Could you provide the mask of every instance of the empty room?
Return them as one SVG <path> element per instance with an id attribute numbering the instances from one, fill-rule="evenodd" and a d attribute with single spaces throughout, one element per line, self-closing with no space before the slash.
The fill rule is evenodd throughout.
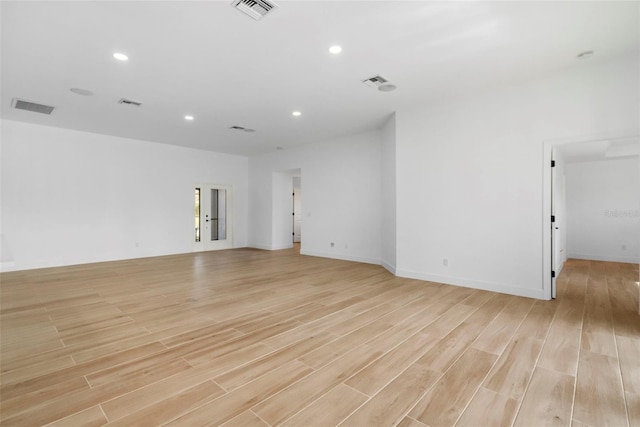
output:
<path id="1" fill-rule="evenodd" d="M 331 427 L 640 426 L 640 1 L 321 1 L 253 0 L 161 1 L 4 1 L 0 2 L 0 426 L 269 426 Z"/>

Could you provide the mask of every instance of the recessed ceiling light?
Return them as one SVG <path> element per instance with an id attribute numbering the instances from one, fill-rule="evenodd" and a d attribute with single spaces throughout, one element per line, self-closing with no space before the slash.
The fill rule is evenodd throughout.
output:
<path id="1" fill-rule="evenodd" d="M 75 94 L 85 96 L 89 96 L 93 95 L 93 92 L 90 91 L 85 89 L 79 88 L 71 88 L 70 91 Z"/>
<path id="2" fill-rule="evenodd" d="M 338 45 L 334 45 L 329 48 L 329 52 L 333 54 L 337 54 L 341 53 L 342 49 L 342 47 Z"/>
<path id="3" fill-rule="evenodd" d="M 113 54 L 113 57 L 118 60 L 122 61 L 126 61 L 128 60 L 128 56 L 122 53 L 119 53 L 117 52 Z"/>
<path id="4" fill-rule="evenodd" d="M 294 111 L 293 110 L 292 115 L 298 117 L 296 116 L 301 116 L 301 112 L 299 111 Z"/>
<path id="5" fill-rule="evenodd" d="M 577 55 L 577 59 L 581 59 L 582 60 L 590 58 L 594 55 L 594 51 L 590 50 L 589 51 L 585 51 L 580 53 Z"/>
<path id="6" fill-rule="evenodd" d="M 190 115 L 186 115 L 185 114 L 184 119 L 188 121 L 193 121 L 194 119 L 194 117 Z"/>

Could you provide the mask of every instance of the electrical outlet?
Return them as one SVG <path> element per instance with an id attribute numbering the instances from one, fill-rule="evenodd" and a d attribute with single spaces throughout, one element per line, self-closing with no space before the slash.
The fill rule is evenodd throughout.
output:
<path id="1" fill-rule="evenodd" d="M 627 247 L 624 243 L 622 246 L 621 244 L 621 249 L 622 251 L 626 251 L 627 249 Z"/>
<path id="2" fill-rule="evenodd" d="M 448 267 L 449 263 L 448 259 L 444 258 L 442 262 L 443 266 Z"/>

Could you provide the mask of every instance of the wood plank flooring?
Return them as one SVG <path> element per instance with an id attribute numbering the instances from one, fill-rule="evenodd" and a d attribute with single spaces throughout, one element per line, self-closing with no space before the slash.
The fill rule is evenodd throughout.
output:
<path id="1" fill-rule="evenodd" d="M 302 256 L 294 249 L 274 252 L 241 249 L 8 273 L 0 275 L 1 327 L 0 423 L 4 426 L 199 426 L 366 426 L 434 427 L 449 426 L 640 426 L 640 318 L 638 314 L 638 265 L 570 260 L 558 280 L 558 299 L 542 301 L 422 281 L 395 278 L 379 266 Z"/>

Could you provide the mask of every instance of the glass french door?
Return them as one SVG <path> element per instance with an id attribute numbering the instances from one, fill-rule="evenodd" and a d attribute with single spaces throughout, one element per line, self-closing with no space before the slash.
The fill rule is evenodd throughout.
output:
<path id="1" fill-rule="evenodd" d="M 200 251 L 226 249 L 233 248 L 232 223 L 233 214 L 232 203 L 232 191 L 231 186 L 225 185 L 201 185 L 195 187 L 195 196 L 194 223 L 195 227 L 194 238 L 194 250 Z"/>

